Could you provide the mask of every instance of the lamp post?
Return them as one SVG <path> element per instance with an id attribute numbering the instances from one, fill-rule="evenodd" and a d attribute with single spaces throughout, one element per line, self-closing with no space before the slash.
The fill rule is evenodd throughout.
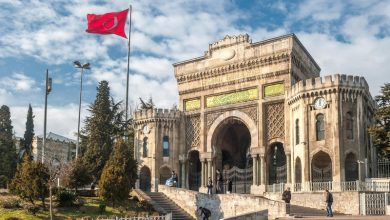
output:
<path id="1" fill-rule="evenodd" d="M 43 136 L 42 151 L 42 163 L 44 163 L 44 153 L 46 146 L 46 133 L 47 115 L 47 97 L 50 92 L 51 92 L 52 88 L 52 80 L 49 76 L 48 72 L 48 68 L 46 71 L 46 76 L 45 93 L 45 101 L 44 118 L 44 132 Z"/>
<path id="2" fill-rule="evenodd" d="M 80 84 L 80 94 L 79 103 L 78 120 L 78 130 L 77 135 L 76 150 L 76 154 L 75 156 L 77 160 L 78 156 L 79 146 L 80 128 L 80 124 L 81 106 L 82 93 L 83 77 L 83 71 L 84 69 L 89 70 L 90 68 L 90 63 L 82 64 L 78 61 L 74 61 L 74 67 L 80 69 L 81 69 Z"/>
<path id="3" fill-rule="evenodd" d="M 360 160 L 357 160 L 358 166 L 358 179 L 360 183 L 361 181 L 361 165 L 359 164 L 364 164 L 364 161 Z"/>

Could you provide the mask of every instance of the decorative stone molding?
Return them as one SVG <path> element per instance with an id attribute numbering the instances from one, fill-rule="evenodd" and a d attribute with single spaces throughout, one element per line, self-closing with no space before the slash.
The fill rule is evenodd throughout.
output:
<path id="1" fill-rule="evenodd" d="M 195 72 L 188 73 L 184 75 L 177 76 L 177 80 L 178 84 L 194 81 L 198 81 L 199 80 L 226 74 L 228 73 L 235 72 L 252 68 L 260 67 L 269 65 L 282 62 L 289 62 L 291 57 L 289 53 L 286 51 L 281 53 L 269 55 L 252 59 L 234 63 L 230 63 L 230 64 L 204 70 Z"/>
<path id="2" fill-rule="evenodd" d="M 230 85 L 240 84 L 241 83 L 270 78 L 274 78 L 279 76 L 291 74 L 289 70 L 283 70 L 281 71 L 269 72 L 269 73 L 253 76 L 248 77 L 230 81 L 213 84 L 214 85 L 203 86 L 196 88 L 180 91 L 179 90 L 179 95 L 181 95 L 198 92 L 203 91 L 209 89 L 213 89 L 222 87 Z"/>
<path id="3" fill-rule="evenodd" d="M 273 103 L 267 104 L 264 106 L 265 118 L 265 125 L 266 129 L 265 130 L 265 134 L 266 140 L 269 140 L 278 137 L 284 138 L 284 129 L 285 131 L 284 124 L 284 103 L 282 102 L 276 102 L 278 103 Z"/>
<path id="4" fill-rule="evenodd" d="M 193 115 L 189 116 L 186 116 L 185 118 L 186 130 L 185 135 L 186 133 L 186 147 L 187 149 L 194 148 L 198 148 L 200 144 L 200 115 Z"/>

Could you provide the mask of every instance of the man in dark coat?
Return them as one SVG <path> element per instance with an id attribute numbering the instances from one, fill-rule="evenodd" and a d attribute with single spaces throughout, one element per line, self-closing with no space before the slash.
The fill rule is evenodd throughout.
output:
<path id="1" fill-rule="evenodd" d="M 201 218 L 203 214 L 203 220 L 208 220 L 211 215 L 211 211 L 208 209 L 203 207 L 199 207 L 199 209 L 201 213 L 200 212 Z"/>
<path id="2" fill-rule="evenodd" d="M 284 200 L 286 204 L 286 214 L 290 214 L 290 208 L 291 194 L 290 187 L 286 187 L 288 188 L 283 192 L 282 196 L 282 200 Z"/>
<path id="3" fill-rule="evenodd" d="M 333 201 L 333 197 L 332 193 L 330 193 L 328 189 L 324 190 L 326 191 L 326 204 L 327 216 L 329 217 L 333 217 L 332 206 Z"/>

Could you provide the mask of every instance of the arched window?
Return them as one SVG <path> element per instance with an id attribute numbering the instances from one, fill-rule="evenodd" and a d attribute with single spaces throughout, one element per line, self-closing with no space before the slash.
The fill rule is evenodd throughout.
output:
<path id="1" fill-rule="evenodd" d="M 325 134 L 325 130 L 324 115 L 322 114 L 317 114 L 316 119 L 316 139 L 317 141 L 324 140 Z"/>
<path id="2" fill-rule="evenodd" d="M 146 137 L 144 137 L 143 142 L 143 157 L 147 157 L 148 155 L 148 145 L 147 147 L 148 138 Z"/>
<path id="3" fill-rule="evenodd" d="M 168 136 L 164 136 L 163 139 L 163 157 L 169 157 L 169 138 Z"/>
<path id="4" fill-rule="evenodd" d="M 295 140 L 297 146 L 299 143 L 299 119 L 296 119 L 295 122 Z"/>
<path id="5" fill-rule="evenodd" d="M 352 114 L 351 112 L 347 112 L 346 114 L 345 123 L 346 135 L 347 139 L 353 139 L 353 121 Z"/>

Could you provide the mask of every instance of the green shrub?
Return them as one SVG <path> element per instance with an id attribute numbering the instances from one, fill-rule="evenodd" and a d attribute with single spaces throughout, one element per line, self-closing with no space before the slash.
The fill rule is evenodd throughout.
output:
<path id="1" fill-rule="evenodd" d="M 8 217 L 4 220 L 19 220 L 19 218 L 15 217 Z"/>
<path id="2" fill-rule="evenodd" d="M 154 210 L 152 205 L 145 200 L 138 202 L 136 206 L 137 209 L 140 210 L 148 211 L 149 212 Z"/>
<path id="3" fill-rule="evenodd" d="M 13 197 L 8 196 L 10 197 L 4 197 L 0 200 L 0 204 L 2 208 L 7 209 L 12 209 L 19 208 L 21 207 L 20 202 L 21 201 L 17 198 Z"/>
<path id="4" fill-rule="evenodd" d="M 2 175 L 0 175 L 0 188 L 7 188 L 8 178 L 6 176 Z"/>
<path id="5" fill-rule="evenodd" d="M 105 212 L 106 206 L 105 204 L 99 204 L 99 214 L 103 214 Z"/>
<path id="6" fill-rule="evenodd" d="M 68 191 L 66 191 L 62 190 L 58 192 L 56 196 L 57 198 L 58 206 L 61 207 L 69 207 L 74 206 L 77 198 L 77 195 L 75 193 Z"/>
<path id="7" fill-rule="evenodd" d="M 39 207 L 31 204 L 27 204 L 24 206 L 24 210 L 25 208 L 29 214 L 30 213 L 34 215 L 39 211 Z"/>

